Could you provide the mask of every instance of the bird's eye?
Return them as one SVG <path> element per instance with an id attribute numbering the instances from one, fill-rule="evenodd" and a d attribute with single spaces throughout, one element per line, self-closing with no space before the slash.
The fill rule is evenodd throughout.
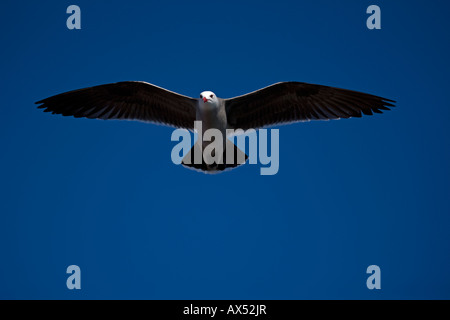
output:
<path id="1" fill-rule="evenodd" d="M 210 98 L 213 98 L 214 96 L 215 95 L 210 95 Z"/>
<path id="2" fill-rule="evenodd" d="M 201 96 L 200 94 L 200 98 L 203 98 L 202 94 Z"/>

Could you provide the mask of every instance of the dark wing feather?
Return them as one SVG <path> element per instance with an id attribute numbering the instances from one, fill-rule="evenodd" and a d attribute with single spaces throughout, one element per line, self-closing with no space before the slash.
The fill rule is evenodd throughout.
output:
<path id="1" fill-rule="evenodd" d="M 196 120 L 196 100 L 164 89 L 145 82 L 120 82 L 116 83 L 97 86 L 68 92 L 53 96 L 35 103 L 41 105 L 37 108 L 43 108 L 45 112 L 51 112 L 54 114 L 61 114 L 65 116 L 73 116 L 77 118 L 83 117 L 93 119 L 114 119 L 137 120 L 164 124 L 180 128 L 193 129 L 195 118 Z"/>
<path id="2" fill-rule="evenodd" d="M 318 85 L 296 82 L 281 82 L 245 95 L 225 100 L 227 119 L 231 127 L 243 129 L 256 128 L 279 124 L 285 124 L 294 122 L 314 120 L 325 120 L 356 117 L 360 117 L 364 114 L 382 113 L 382 110 L 391 110 L 388 108 L 394 106 L 395 101 L 360 92 Z"/>

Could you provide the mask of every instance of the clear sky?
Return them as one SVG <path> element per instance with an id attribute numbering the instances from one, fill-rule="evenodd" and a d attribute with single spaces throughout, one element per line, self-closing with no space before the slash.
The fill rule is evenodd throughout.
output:
<path id="1" fill-rule="evenodd" d="M 449 109 L 449 1 L 318 0 L 314 1 L 76 1 L 3 1 L 0 20 L 1 101 L 0 114 L 0 298 L 59 299 L 413 299 L 450 298 Z M 204 175 L 171 163 L 171 128 L 136 122 L 105 121 L 53 116 L 37 109 L 33 102 L 64 91 L 125 80 L 143 80 L 194 98 L 207 89 L 226 99 L 281 81 L 303 81 L 362 91 L 397 100 L 398 107 L 381 115 L 339 121 L 303 123 L 280 127 L 280 170 L 276 176 L 259 176 L 260 166 L 248 165 L 220 175 Z M 73 292 L 66 288 L 66 267 L 78 264 L 82 273 L 82 290 Z M 373 3 L 381 6 L 381 30 L 366 29 L 366 8 Z M 66 8 L 73 3 L 81 7 L 81 30 L 66 29 Z M 381 290 L 366 289 L 366 268 L 372 264 L 381 267 Z"/>

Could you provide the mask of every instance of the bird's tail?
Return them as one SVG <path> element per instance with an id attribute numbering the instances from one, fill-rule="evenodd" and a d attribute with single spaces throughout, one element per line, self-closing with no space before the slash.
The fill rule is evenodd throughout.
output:
<path id="1" fill-rule="evenodd" d="M 248 157 L 246 154 L 230 141 L 226 138 L 226 147 L 224 148 L 222 157 L 217 157 L 218 161 L 211 164 L 208 164 L 204 159 L 208 157 L 203 154 L 203 149 L 200 143 L 196 143 L 182 160 L 182 165 L 190 169 L 203 172 L 212 174 L 222 172 L 226 170 L 230 170 L 239 166 L 243 164 L 247 161 Z"/>

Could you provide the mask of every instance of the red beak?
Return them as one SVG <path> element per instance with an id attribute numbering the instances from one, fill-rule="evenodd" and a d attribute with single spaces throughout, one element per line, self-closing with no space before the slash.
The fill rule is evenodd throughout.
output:
<path id="1" fill-rule="evenodd" d="M 205 97 L 203 97 L 204 104 L 205 103 L 209 100 Z"/>

